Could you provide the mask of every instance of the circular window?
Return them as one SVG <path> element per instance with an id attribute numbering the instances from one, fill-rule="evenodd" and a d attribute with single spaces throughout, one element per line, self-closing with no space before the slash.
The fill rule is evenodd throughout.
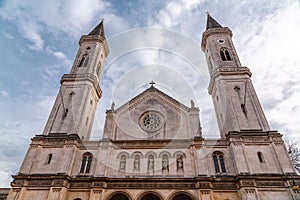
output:
<path id="1" fill-rule="evenodd" d="M 222 44 L 225 42 L 223 39 L 219 39 L 218 42 Z"/>
<path id="2" fill-rule="evenodd" d="M 163 123 L 163 118 L 159 113 L 155 112 L 147 112 L 143 114 L 140 119 L 140 125 L 142 129 L 148 132 L 153 132 L 158 130 L 162 127 Z"/>

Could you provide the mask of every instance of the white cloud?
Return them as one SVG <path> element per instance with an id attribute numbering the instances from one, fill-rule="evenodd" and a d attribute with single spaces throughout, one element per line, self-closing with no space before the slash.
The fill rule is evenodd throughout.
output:
<path id="1" fill-rule="evenodd" d="M 6 38 L 10 40 L 14 38 L 9 32 L 3 31 L 2 30 L 2 35 Z"/>
<path id="2" fill-rule="evenodd" d="M 77 0 L 68 0 L 64 1 L 58 0 L 47 1 L 31 0 L 17 1 L 19 0 L 12 0 L 8 1 L 5 1 L 0 11 L 0 16 L 5 19 L 12 20 L 16 22 L 22 35 L 34 44 L 29 45 L 29 48 L 37 50 L 42 50 L 44 46 L 44 31 L 50 32 L 55 35 L 62 33 L 74 37 L 78 37 L 83 29 L 87 28 L 95 19 L 99 21 L 102 16 L 95 17 L 99 13 L 104 13 L 105 9 L 109 9 L 109 3 L 104 1 L 92 0 L 85 1 Z"/>
<path id="3" fill-rule="evenodd" d="M 243 63 L 248 63 L 254 75 L 253 78 L 259 98 L 260 98 L 265 109 L 265 113 L 271 124 L 271 128 L 277 129 L 287 135 L 293 137 L 293 139 L 299 139 L 298 133 L 300 132 L 300 121 L 299 117 L 300 113 L 299 105 L 300 91 L 300 83 L 299 79 L 300 75 L 300 59 L 299 55 L 300 49 L 295 36 L 300 35 L 300 28 L 299 24 L 300 14 L 300 3 L 297 1 L 284 6 L 274 12 L 269 14 L 251 31 L 245 35 L 240 39 L 241 45 L 237 47 L 240 49 L 240 54 Z M 244 30 L 238 30 L 240 33 Z"/>
<path id="4" fill-rule="evenodd" d="M 1 96 L 5 97 L 6 98 L 10 98 L 9 92 L 6 90 L 1 90 L 0 92 Z"/>

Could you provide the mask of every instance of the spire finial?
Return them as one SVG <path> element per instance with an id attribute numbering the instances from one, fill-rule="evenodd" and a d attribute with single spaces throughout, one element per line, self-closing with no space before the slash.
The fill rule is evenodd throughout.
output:
<path id="1" fill-rule="evenodd" d="M 111 105 L 111 111 L 114 111 L 115 105 L 114 100 Z"/>
<path id="2" fill-rule="evenodd" d="M 207 19 L 206 30 L 213 28 L 222 28 L 222 26 L 212 17 L 208 11 L 206 12 L 207 16 Z"/>
<path id="3" fill-rule="evenodd" d="M 205 14 L 208 15 L 211 13 L 208 11 L 206 11 Z"/>
<path id="4" fill-rule="evenodd" d="M 105 38 L 104 29 L 103 23 L 104 19 L 105 18 L 102 18 L 100 23 L 87 35 L 99 35 L 103 37 L 104 38 Z"/>

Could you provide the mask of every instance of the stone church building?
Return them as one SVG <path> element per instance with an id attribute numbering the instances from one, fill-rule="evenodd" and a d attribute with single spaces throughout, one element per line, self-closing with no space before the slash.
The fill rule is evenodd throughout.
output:
<path id="1" fill-rule="evenodd" d="M 208 200 L 289 200 L 298 198 L 293 186 L 299 185 L 300 179 L 291 163 L 281 135 L 278 131 L 271 130 L 251 81 L 251 71 L 246 67 L 242 66 L 232 41 L 232 31 L 227 27 L 222 26 L 208 14 L 206 29 L 203 34 L 201 47 L 206 57 L 210 76 L 208 91 L 212 98 L 220 132 L 220 139 L 203 139 L 199 111 L 191 100 L 191 106 L 186 106 L 158 89 L 153 85 L 117 109 L 114 104 L 107 110 L 102 140 L 90 141 L 90 136 L 97 105 L 102 93 L 99 84 L 105 60 L 109 53 L 109 46 L 105 37 L 103 21 L 87 35 L 83 35 L 79 42 L 79 49 L 70 73 L 62 76 L 60 89 L 42 135 L 34 136 L 18 173 L 14 177 L 7 199 L 12 200 Z"/>

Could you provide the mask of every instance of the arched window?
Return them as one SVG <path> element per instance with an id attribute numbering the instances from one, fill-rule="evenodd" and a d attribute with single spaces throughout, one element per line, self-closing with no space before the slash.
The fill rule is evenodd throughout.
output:
<path id="1" fill-rule="evenodd" d="M 134 171 L 139 171 L 140 169 L 140 156 L 139 155 L 135 155 L 134 157 L 134 161 L 133 166 Z"/>
<path id="2" fill-rule="evenodd" d="M 183 155 L 179 154 L 178 156 L 177 154 L 176 163 L 177 167 L 177 171 L 183 171 L 184 170 L 183 167 Z"/>
<path id="3" fill-rule="evenodd" d="M 78 66 L 79 67 L 86 67 L 88 63 L 89 59 L 88 55 L 86 54 L 84 55 L 83 55 Z"/>
<path id="4" fill-rule="evenodd" d="M 160 200 L 160 197 L 157 195 L 155 194 L 150 193 L 146 194 L 145 196 L 143 196 L 141 200 Z"/>
<path id="5" fill-rule="evenodd" d="M 111 200 L 129 200 L 129 199 L 125 194 L 121 193 L 116 193 L 118 194 L 114 194 L 110 199 Z"/>
<path id="6" fill-rule="evenodd" d="M 46 162 L 46 164 L 50 164 L 53 156 L 50 152 L 50 154 L 48 154 Z"/>
<path id="7" fill-rule="evenodd" d="M 260 152 L 258 152 L 258 154 L 257 152 L 258 158 L 260 162 L 260 163 L 264 163 L 264 161 L 263 154 Z"/>
<path id="8" fill-rule="evenodd" d="M 192 198 L 186 194 L 179 194 L 175 196 L 172 200 L 192 200 Z"/>
<path id="9" fill-rule="evenodd" d="M 165 153 L 162 157 L 162 171 L 169 171 L 169 160 L 167 155 Z"/>
<path id="10" fill-rule="evenodd" d="M 100 68 L 101 70 L 101 63 L 100 60 L 97 66 L 96 72 L 99 78 L 101 72 Z"/>
<path id="11" fill-rule="evenodd" d="M 153 155 L 149 155 L 148 160 L 148 167 L 147 168 L 148 172 L 154 172 L 154 156 Z"/>
<path id="12" fill-rule="evenodd" d="M 84 153 L 86 154 L 83 154 L 81 166 L 80 171 L 80 173 L 89 173 L 90 171 L 90 169 L 92 161 L 92 154 L 88 153 Z"/>
<path id="13" fill-rule="evenodd" d="M 229 52 L 226 48 L 222 48 L 220 51 L 220 56 L 222 61 L 231 61 L 231 57 Z"/>
<path id="14" fill-rule="evenodd" d="M 215 172 L 218 173 L 226 173 L 226 169 L 224 160 L 224 156 L 223 153 L 219 152 L 214 152 L 213 155 L 213 159 L 215 168 Z"/>
<path id="15" fill-rule="evenodd" d="M 122 155 L 120 161 L 120 169 L 119 167 L 120 171 L 125 171 L 126 167 L 126 156 L 124 155 Z"/>

